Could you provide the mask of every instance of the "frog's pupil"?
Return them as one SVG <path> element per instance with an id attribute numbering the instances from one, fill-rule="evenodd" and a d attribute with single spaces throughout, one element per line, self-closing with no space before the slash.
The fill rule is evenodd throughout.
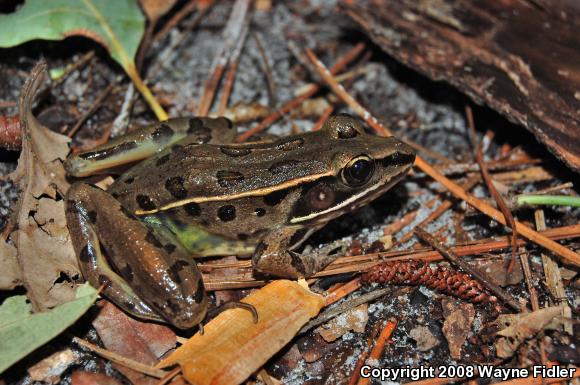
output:
<path id="1" fill-rule="evenodd" d="M 363 159 L 359 159 L 353 164 L 348 168 L 348 174 L 352 182 L 358 183 L 362 183 L 366 182 L 371 174 L 373 168 L 371 162 L 367 160 Z"/>

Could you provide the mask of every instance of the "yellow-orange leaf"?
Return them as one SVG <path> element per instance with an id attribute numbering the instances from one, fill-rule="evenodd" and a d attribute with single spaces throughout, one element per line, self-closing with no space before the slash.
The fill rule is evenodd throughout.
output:
<path id="1" fill-rule="evenodd" d="M 312 292 L 295 282 L 284 280 L 278 280 L 249 295 L 242 301 L 254 305 L 259 315 L 259 323 L 253 323 L 252 316 L 248 310 L 238 308 L 221 313 L 204 327 L 204 335 L 198 333 L 157 366 L 164 367 L 179 363 L 182 368 L 184 377 L 192 384 L 201 385 L 240 384 L 290 341 L 308 320 L 318 314 L 324 303 L 322 297 Z"/>

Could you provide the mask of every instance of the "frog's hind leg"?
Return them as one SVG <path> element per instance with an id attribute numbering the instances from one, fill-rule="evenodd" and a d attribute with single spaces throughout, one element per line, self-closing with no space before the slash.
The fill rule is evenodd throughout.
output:
<path id="1" fill-rule="evenodd" d="M 186 138 L 188 143 L 196 144 L 209 143 L 230 143 L 235 139 L 236 131 L 232 122 L 225 118 L 204 118 L 192 117 L 190 118 L 176 118 L 142 127 L 127 134 L 111 140 L 107 143 L 89 151 L 70 156 L 65 162 L 65 167 L 69 175 L 78 177 L 90 175 L 114 167 L 144 159 Z"/>
<path id="2" fill-rule="evenodd" d="M 78 183 L 70 187 L 66 198 L 67 202 L 66 217 L 75 251 L 78 256 L 82 274 L 95 287 L 103 287 L 103 294 L 129 313 L 141 318 L 157 320 L 165 319 L 178 327 L 186 329 L 199 324 L 204 317 L 207 309 L 207 302 L 201 276 L 194 262 L 182 246 L 135 218 L 122 207 L 119 202 L 106 192 L 86 184 Z"/>

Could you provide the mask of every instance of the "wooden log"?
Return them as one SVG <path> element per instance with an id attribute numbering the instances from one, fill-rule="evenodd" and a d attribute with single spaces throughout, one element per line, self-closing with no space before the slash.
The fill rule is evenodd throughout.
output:
<path id="1" fill-rule="evenodd" d="M 576 0 L 495 0 L 491 1 L 465 0 L 448 1 L 442 0 L 374 0 L 344 3 L 344 10 L 380 47 L 396 59 L 435 80 L 445 80 L 467 94 L 477 103 L 484 103 L 498 111 L 510 120 L 526 127 L 559 158 L 575 171 L 580 172 L 580 3 Z"/>

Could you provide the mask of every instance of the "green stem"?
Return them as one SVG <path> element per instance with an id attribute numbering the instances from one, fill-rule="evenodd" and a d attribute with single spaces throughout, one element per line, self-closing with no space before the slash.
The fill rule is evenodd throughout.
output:
<path id="1" fill-rule="evenodd" d="M 565 206 L 580 207 L 580 197 L 567 196 L 557 195 L 520 195 L 516 197 L 516 203 L 518 206 L 527 205 L 548 205 Z"/>
<path id="2" fill-rule="evenodd" d="M 163 121 L 168 119 L 168 115 L 153 95 L 150 90 L 140 77 L 133 63 L 131 63 L 124 68 L 126 72 L 133 82 L 135 86 L 140 92 L 147 102 L 155 114 L 159 121 Z"/>

